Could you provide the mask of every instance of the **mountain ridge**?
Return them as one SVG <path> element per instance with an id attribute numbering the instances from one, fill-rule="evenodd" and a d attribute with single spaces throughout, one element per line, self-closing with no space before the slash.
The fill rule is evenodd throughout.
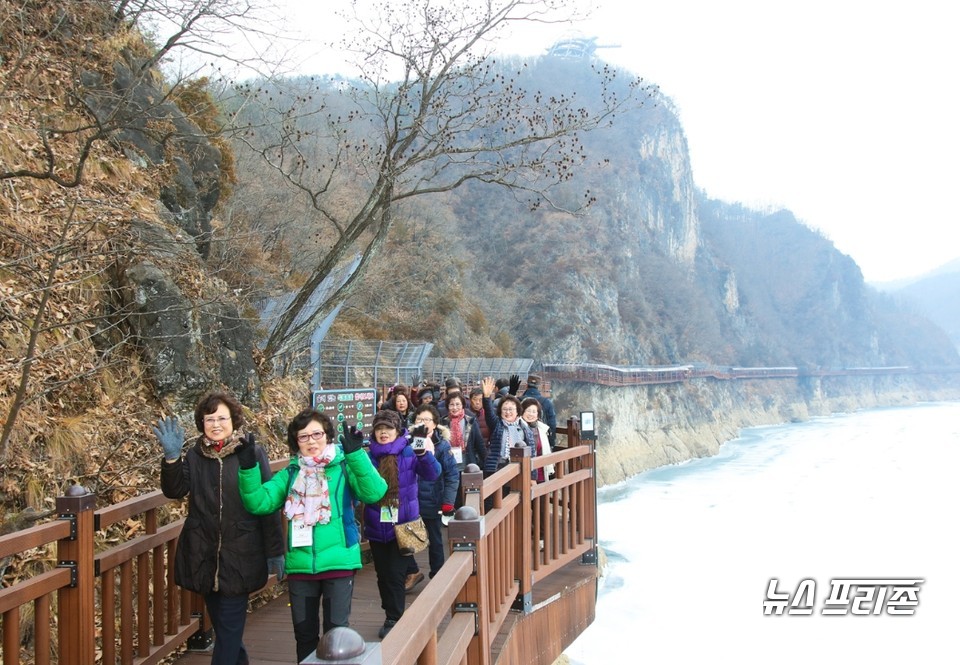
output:
<path id="1" fill-rule="evenodd" d="M 210 82 L 167 81 L 151 64 L 153 49 L 104 2 L 0 4 L 3 52 L 0 69 L 8 94 L 0 98 L 0 207 L 3 297 L 0 301 L 2 443 L 4 509 L 48 508 L 67 482 L 85 486 L 108 504 L 157 486 L 160 454 L 150 426 L 163 414 L 189 422 L 198 396 L 212 389 L 227 389 L 242 398 L 247 422 L 275 458 L 286 455 L 285 424 L 310 398 L 308 347 L 267 359 L 254 302 L 299 288 L 333 242 L 330 223 L 238 139 L 229 143 L 216 128 L 229 109 L 215 105 Z M 653 365 L 697 362 L 780 366 L 959 365 L 956 350 L 943 332 L 907 305 L 867 289 L 855 264 L 785 211 L 763 213 L 708 199 L 696 188 L 682 127 L 669 99 L 656 92 L 606 129 L 577 136 L 586 146 L 574 178 L 553 188 L 553 205 L 534 206 L 516 190 L 493 189 L 478 182 L 397 208 L 374 259 L 346 299 L 329 334 L 343 338 L 426 340 L 435 344 L 434 356 L 522 356 L 547 361 Z M 568 391 L 612 413 L 657 410 L 649 423 L 685 423 L 668 413 L 679 399 L 718 404 L 697 416 L 716 419 L 735 398 L 692 391 L 645 390 L 644 400 Z M 595 75 L 594 62 L 543 58 L 497 65 L 517 69 L 546 96 Z M 341 84 L 320 81 L 310 93 L 343 109 Z M 358 198 L 359 174 L 331 196 L 345 207 Z M 822 387 L 798 385 L 799 395 L 818 395 Z M 585 211 L 574 215 L 585 196 L 594 200 Z"/>

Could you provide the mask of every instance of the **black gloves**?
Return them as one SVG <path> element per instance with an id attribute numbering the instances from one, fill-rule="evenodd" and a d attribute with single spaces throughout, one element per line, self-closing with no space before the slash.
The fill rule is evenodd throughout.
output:
<path id="1" fill-rule="evenodd" d="M 342 445 L 344 453 L 349 454 L 358 450 L 362 447 L 364 435 L 363 434 L 362 429 L 358 429 L 355 425 L 351 425 L 348 430 L 344 433 Z"/>
<path id="2" fill-rule="evenodd" d="M 515 374 L 510 376 L 509 381 L 509 387 L 508 391 L 510 395 L 516 396 L 518 391 L 520 387 L 521 381 L 520 376 Z"/>
<path id="3" fill-rule="evenodd" d="M 426 438 L 427 434 L 427 429 L 426 425 L 421 423 L 412 427 L 409 431 L 409 436 L 411 439 L 416 438 Z"/>
<path id="4" fill-rule="evenodd" d="M 419 456 L 424 454 L 426 451 L 426 446 L 427 426 L 421 423 L 412 427 L 408 431 L 408 435 L 414 453 Z"/>
<path id="5" fill-rule="evenodd" d="M 241 469 L 248 469 L 257 466 L 255 447 L 255 434 L 249 433 L 240 438 L 241 445 L 237 448 L 237 454 L 239 465 Z"/>

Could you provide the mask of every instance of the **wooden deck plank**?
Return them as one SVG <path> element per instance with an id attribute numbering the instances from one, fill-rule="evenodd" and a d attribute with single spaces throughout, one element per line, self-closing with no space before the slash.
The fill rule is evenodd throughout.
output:
<path id="1" fill-rule="evenodd" d="M 248 614 L 244 635 L 244 643 L 250 658 L 251 665 L 271 665 L 275 663 L 296 663 L 296 651 L 288 595 L 284 594 Z M 373 642 L 379 641 L 377 634 L 386 616 L 381 608 L 376 582 L 376 574 L 372 563 L 367 563 L 355 577 L 350 624 L 366 641 Z M 177 660 L 178 665 L 207 665 L 210 660 L 210 652 L 185 652 Z M 426 550 L 416 555 L 421 571 L 425 573 L 429 570 Z M 425 579 L 415 590 L 407 595 L 408 606 L 429 581 Z"/>
<path id="2" fill-rule="evenodd" d="M 296 663 L 296 653 L 288 597 L 285 593 L 248 615 L 244 640 L 252 665 L 274 665 L 278 663 Z M 372 563 L 368 563 L 356 574 L 351 615 L 351 626 L 368 642 L 380 641 L 377 634 L 385 618 L 376 584 L 376 574 Z M 572 587 L 579 585 L 596 575 L 596 567 L 571 564 L 534 586 L 533 606 L 549 601 Z M 177 665 L 209 665 L 210 652 L 185 652 L 176 661 Z M 516 613 L 511 612 L 493 646 L 494 657 L 516 623 Z M 421 571 L 425 573 L 429 570 L 426 550 L 416 555 Z M 407 595 L 407 606 L 425 588 L 429 580 L 425 579 L 415 590 Z"/>

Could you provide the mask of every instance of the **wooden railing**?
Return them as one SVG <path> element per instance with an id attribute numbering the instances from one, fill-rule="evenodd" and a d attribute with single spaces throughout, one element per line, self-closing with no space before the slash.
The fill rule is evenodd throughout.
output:
<path id="1" fill-rule="evenodd" d="M 173 563 L 183 518 L 161 526 L 160 514 L 172 504 L 159 490 L 95 511 L 95 497 L 76 485 L 56 501 L 57 520 L 0 538 L 0 560 L 39 548 L 53 548 L 54 563 L 49 570 L 0 590 L 4 665 L 18 665 L 21 661 L 21 634 L 33 634 L 32 660 L 38 665 L 58 662 L 65 665 L 119 662 L 124 665 L 153 665 L 192 639 L 198 647 L 209 639 L 211 626 L 200 597 L 173 584 Z M 106 542 L 119 524 L 132 524 L 137 534 L 115 545 Z M 33 617 L 32 630 L 22 631 L 21 616 Z M 287 459 L 272 463 L 274 470 L 287 465 Z M 51 626 L 56 626 L 57 639 L 51 640 Z M 264 589 L 276 583 L 272 576 Z"/>
<path id="2" fill-rule="evenodd" d="M 753 380 L 837 377 L 877 376 L 909 374 L 951 374 L 960 373 L 960 367 L 942 366 L 921 368 L 906 366 L 844 367 L 832 368 L 822 367 L 770 366 L 744 367 L 697 364 L 641 367 L 637 366 L 618 366 L 589 363 L 558 363 L 543 365 L 542 374 L 545 379 L 553 381 L 579 382 L 619 387 L 623 386 L 677 383 L 697 379 L 736 380 Z"/>
<path id="3" fill-rule="evenodd" d="M 200 597 L 173 584 L 173 563 L 183 519 L 161 525 L 163 513 L 172 502 L 157 491 L 97 510 L 94 496 L 75 486 L 56 502 L 57 520 L 0 537 L 0 561 L 41 547 L 53 550 L 50 568 L 0 591 L 3 665 L 18 665 L 23 660 L 37 663 L 150 665 L 158 662 L 186 643 L 201 646 L 210 636 L 210 625 Z M 581 445 L 576 418 L 557 431 L 566 437 L 568 445 L 547 456 L 531 459 L 526 448 L 511 450 L 513 463 L 485 480 L 479 470 L 462 474 L 466 501 L 449 525 L 450 557 L 381 644 L 383 664 L 490 664 L 491 646 L 511 608 L 529 612 L 533 586 L 571 561 L 596 562 L 594 455 L 592 444 Z M 531 472 L 553 463 L 556 477 L 536 486 L 531 483 Z M 131 524 L 136 534 L 116 544 L 105 542 L 125 524 Z M 287 459 L 273 462 L 274 471 L 286 465 Z"/>
<path id="4" fill-rule="evenodd" d="M 382 665 L 451 665 L 459 663 L 490 665 L 493 645 L 511 609 L 530 613 L 533 587 L 574 560 L 596 565 L 596 508 L 595 457 L 592 443 L 580 441 L 579 422 L 575 418 L 557 432 L 567 437 L 567 445 L 546 456 L 531 458 L 526 447 L 511 449 L 511 463 L 485 480 L 479 470 L 462 474 L 466 504 L 449 524 L 450 558 L 406 611 L 398 624 L 382 641 Z M 532 472 L 553 463 L 555 477 L 537 485 L 531 483 Z M 444 627 L 440 619 L 452 616 Z M 484 511 L 487 502 L 493 505 Z"/>

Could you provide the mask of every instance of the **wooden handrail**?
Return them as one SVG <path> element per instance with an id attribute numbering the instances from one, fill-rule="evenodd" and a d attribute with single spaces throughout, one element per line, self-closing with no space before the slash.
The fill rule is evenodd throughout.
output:
<path id="1" fill-rule="evenodd" d="M 173 501 L 164 496 L 159 489 L 149 493 L 128 499 L 96 511 L 96 529 L 105 529 L 114 524 L 154 510 Z"/>
<path id="2" fill-rule="evenodd" d="M 56 568 L 35 576 L 26 581 L 4 589 L 0 590 L 0 614 L 4 614 L 26 604 L 69 585 L 71 581 L 71 572 L 65 568 Z"/>
<path id="3" fill-rule="evenodd" d="M 71 530 L 71 522 L 64 520 L 56 520 L 51 522 L 38 525 L 0 537 L 0 559 L 54 542 L 63 538 L 69 537 Z"/>
<path id="4" fill-rule="evenodd" d="M 139 536 L 94 556 L 95 560 L 99 565 L 99 570 L 101 575 L 107 571 L 117 567 L 124 561 L 128 561 L 173 541 L 178 537 L 186 518 L 158 529 L 156 533 Z"/>
<path id="5" fill-rule="evenodd" d="M 536 584 L 572 561 L 589 555 L 596 546 L 594 450 L 579 439 L 579 423 L 572 419 L 557 431 L 568 443 L 542 458 L 529 458 L 526 447 L 512 452 L 514 461 L 485 479 L 475 467 L 463 473 L 465 505 L 448 527 L 451 554 L 437 575 L 427 584 L 382 645 L 383 663 L 393 665 L 417 662 L 426 665 L 491 665 L 491 648 L 512 608 L 530 612 L 530 594 Z M 59 519 L 0 537 L 0 559 L 56 542 L 56 566 L 0 591 L 4 665 L 19 664 L 20 608 L 33 602 L 37 644 L 50 644 L 50 625 L 56 625 L 59 662 L 65 665 L 92 665 L 98 644 L 105 662 L 139 665 L 156 665 L 195 635 L 209 629 L 199 598 L 173 584 L 172 565 L 184 519 L 159 525 L 164 507 L 173 502 L 156 491 L 96 510 L 93 495 L 75 491 L 57 501 Z M 95 540 L 113 526 L 134 518 L 143 524 L 137 535 L 95 552 Z M 531 471 L 554 464 L 556 476 L 535 486 L 530 481 Z M 50 618 L 51 595 L 59 594 L 57 621 Z M 35 657 L 37 665 L 50 663 L 50 654 L 40 648 Z M 285 468 L 289 459 L 271 461 L 274 472 Z"/>
<path id="6" fill-rule="evenodd" d="M 474 556 L 467 552 L 454 552 L 445 562 L 435 577 L 421 592 L 388 635 L 382 641 L 383 665 L 399 665 L 416 662 L 431 643 L 436 644 L 440 635 L 438 628 L 473 572 Z M 442 665 L 446 662 L 459 663 L 466 652 L 465 645 L 462 651 L 449 654 L 453 661 L 431 661 Z M 461 643 L 462 637 L 455 637 L 454 642 Z M 469 632 L 473 633 L 473 624 L 471 620 Z"/>

